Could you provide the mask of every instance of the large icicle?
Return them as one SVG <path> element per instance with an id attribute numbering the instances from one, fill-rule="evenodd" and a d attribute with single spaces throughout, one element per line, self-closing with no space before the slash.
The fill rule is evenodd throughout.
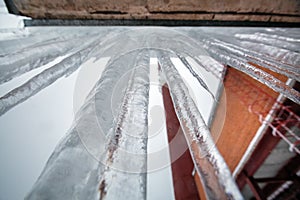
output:
<path id="1" fill-rule="evenodd" d="M 225 70 L 226 70 L 225 66 L 208 55 L 200 55 L 200 56 L 192 58 L 199 66 L 201 66 L 216 77 L 218 79 L 224 80 L 223 79 L 225 75 Z"/>
<path id="2" fill-rule="evenodd" d="M 233 55 L 229 55 L 222 53 L 219 51 L 204 43 L 203 47 L 209 52 L 211 56 L 219 61 L 237 69 L 247 74 L 253 78 L 266 85 L 275 91 L 280 93 L 296 103 L 300 104 L 300 93 L 294 89 L 279 80 L 273 76 L 260 69 L 259 69 L 252 65 L 244 61 Z"/>
<path id="3" fill-rule="evenodd" d="M 279 40 L 260 33 L 257 33 L 253 34 L 235 34 L 234 36 L 242 40 L 252 41 L 269 45 L 272 45 L 277 47 L 282 48 L 293 51 L 298 52 L 300 52 L 299 48 L 299 44 L 295 44 L 295 42 L 292 43 L 287 41 Z"/>
<path id="4" fill-rule="evenodd" d="M 192 100 L 188 92 L 188 89 L 185 85 L 179 74 L 173 65 L 168 54 L 162 52 L 159 56 L 159 61 L 169 87 L 175 110 L 183 130 L 197 171 L 200 176 L 208 199 L 243 199 L 236 185 L 224 160 L 216 148 L 209 131 L 202 118 L 202 117 L 195 104 Z"/>
<path id="5" fill-rule="evenodd" d="M 198 81 L 201 86 L 211 95 L 214 100 L 215 100 L 215 98 L 213 94 L 210 90 L 207 85 L 198 74 L 197 74 L 189 63 L 184 56 L 183 56 L 178 53 L 176 54 L 177 56 L 182 62 L 190 72 Z"/>
<path id="6" fill-rule="evenodd" d="M 45 27 L 41 28 L 27 28 L 20 30 L 26 34 L 23 38 L 18 38 L 7 40 L 0 40 L 0 57 L 7 56 L 5 55 L 20 53 L 29 49 L 50 44 L 65 41 L 69 41 L 74 40 L 81 38 L 81 41 L 85 41 L 87 37 L 88 38 L 98 35 L 104 31 L 108 31 L 112 29 L 109 28 L 101 29 L 95 27 L 86 29 L 82 27 L 72 27 L 71 29 L 68 27 Z M 10 32 L 13 30 L 4 30 L 4 32 Z"/>
<path id="7" fill-rule="evenodd" d="M 65 55 L 71 51 L 75 52 L 83 48 L 80 46 L 78 46 L 80 39 L 78 39 L 71 41 L 65 41 L 59 42 L 37 47 L 31 48 L 27 50 L 20 53 L 14 54 L 10 54 L 6 56 L 0 58 L 0 73 L 1 75 L 0 80 L 0 84 L 8 81 L 26 72 L 31 70 L 42 66 L 54 60 L 59 56 Z M 95 41 L 95 37 L 91 39 Z M 90 44 L 90 38 L 88 42 Z"/>
<path id="8" fill-rule="evenodd" d="M 15 106 L 22 102 L 26 100 L 54 82 L 58 79 L 64 76 L 68 76 L 80 67 L 81 64 L 87 60 L 89 53 L 93 50 L 94 46 L 89 43 L 85 49 L 81 50 L 66 58 L 52 67 L 45 70 L 39 74 L 35 76 L 22 85 L 9 92 L 5 95 L 0 98 L 0 116 L 2 115 Z"/>
<path id="9" fill-rule="evenodd" d="M 243 41 L 239 44 L 243 47 L 261 54 L 274 59 L 282 63 L 295 66 L 299 68 L 300 64 L 300 53 L 293 52 L 285 49 L 283 49 L 269 45 L 267 45 L 259 43 L 244 41 Z M 300 44 L 299 47 L 300 49 Z"/>
<path id="10" fill-rule="evenodd" d="M 8 81 L 19 75 L 48 63 L 52 61 L 59 56 L 64 54 L 69 51 L 73 47 L 67 42 L 63 42 L 61 43 L 48 45 L 43 47 L 35 48 L 30 49 L 21 53 L 15 54 L 11 54 L 7 56 L 0 58 L 1 65 L 0 66 L 1 73 L 0 84 Z"/>
<path id="11" fill-rule="evenodd" d="M 105 145 L 108 135 L 114 121 L 114 113 L 118 113 L 121 103 L 120 102 L 124 95 L 126 87 L 123 83 L 129 82 L 129 77 L 123 75 L 129 72 L 133 65 L 133 54 L 129 54 L 120 57 L 109 62 L 104 70 L 100 79 L 90 93 L 84 104 L 78 112 L 71 128 L 67 136 L 63 138 L 59 145 L 55 149 L 48 161 L 41 174 L 30 192 L 25 199 L 30 200 L 50 199 L 61 200 L 71 199 L 84 200 L 89 199 L 94 200 L 99 199 L 99 184 L 100 180 L 99 173 L 104 170 L 104 166 L 100 163 L 101 157 L 106 152 Z M 114 91 L 117 95 L 115 103 L 112 105 L 112 98 Z M 117 91 L 115 90 L 121 78 L 123 78 L 121 83 Z"/>
<path id="12" fill-rule="evenodd" d="M 0 45 L 2 48 L 0 51 L 0 57 L 4 57 L 12 55 L 16 55 L 20 53 L 22 54 L 25 51 L 29 51 L 32 49 L 49 45 L 56 43 L 70 41 L 76 39 L 73 37 L 66 37 L 58 36 L 57 34 L 53 35 L 51 35 L 43 36 L 39 34 L 37 35 L 33 35 L 31 34 L 27 36 L 27 37 L 19 39 L 11 40 L 6 40 L 0 41 Z"/>
<path id="13" fill-rule="evenodd" d="M 291 67 L 293 66 L 283 64 L 268 58 L 258 53 L 245 49 L 242 48 L 235 45 L 231 44 L 218 40 L 214 39 L 215 40 L 205 40 L 205 43 L 209 44 L 209 45 L 217 48 L 226 52 L 226 53 L 235 55 L 249 60 L 261 66 L 271 70 L 278 73 L 285 75 L 290 78 L 300 81 L 300 79 L 299 75 L 300 69 L 299 68 Z"/>
<path id="14" fill-rule="evenodd" d="M 106 166 L 101 178 L 100 185 L 100 199 L 107 199 L 111 200 L 124 199 L 131 199 L 135 200 L 146 199 L 146 192 L 147 150 L 147 137 L 148 121 L 147 116 L 148 110 L 149 88 L 149 66 L 150 58 L 148 52 L 141 52 L 137 57 L 137 61 L 131 75 L 121 107 L 113 127 L 110 131 L 109 137 L 108 150 L 104 156 L 105 158 L 104 162 Z"/>
<path id="15" fill-rule="evenodd" d="M 280 40 L 293 43 L 299 43 L 300 45 L 300 39 L 289 37 L 285 35 L 285 36 L 274 34 L 267 33 L 261 32 L 257 33 L 254 34 L 257 35 L 258 35 L 265 38 L 270 38 L 278 40 Z"/>

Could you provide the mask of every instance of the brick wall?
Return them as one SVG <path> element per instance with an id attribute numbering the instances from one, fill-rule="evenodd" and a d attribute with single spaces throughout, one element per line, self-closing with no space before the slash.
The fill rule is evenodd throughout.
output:
<path id="1" fill-rule="evenodd" d="M 210 20 L 247 21 L 300 22 L 300 0 L 255 0 L 251 1 L 247 0 L 109 0 L 44 0 L 5 0 L 8 6 L 15 5 L 15 9 L 9 9 L 13 12 L 19 11 L 19 14 L 29 16 L 33 18 L 62 19 L 165 19 L 188 20 Z"/>

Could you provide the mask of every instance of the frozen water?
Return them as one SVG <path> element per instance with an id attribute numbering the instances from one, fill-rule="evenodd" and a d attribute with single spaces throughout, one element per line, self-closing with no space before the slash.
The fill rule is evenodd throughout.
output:
<path id="1" fill-rule="evenodd" d="M 262 83 L 266 85 L 277 92 L 282 94 L 291 100 L 298 104 L 300 104 L 300 93 L 294 89 L 287 85 L 268 73 L 252 65 L 247 62 L 246 58 L 240 58 L 235 55 L 229 54 L 225 52 L 219 51 L 213 48 L 208 44 L 204 44 L 203 47 L 209 52 L 211 56 L 223 63 L 224 63 L 241 71 L 252 77 Z"/>
<path id="2" fill-rule="evenodd" d="M 39 74 L 32 78 L 22 85 L 16 88 L 0 98 L 0 116 L 18 104 L 24 101 L 51 84 L 61 77 L 70 75 L 72 73 L 81 66 L 81 64 L 89 58 L 88 56 L 93 47 L 85 47 L 85 49 L 77 52 L 70 56 L 64 59 L 60 62 L 52 67 L 45 70 Z"/>
<path id="3" fill-rule="evenodd" d="M 166 78 L 170 91 L 176 113 L 182 128 L 185 134 L 185 137 L 189 146 L 190 152 L 195 164 L 195 167 L 199 174 L 204 184 L 204 189 L 208 199 L 243 199 L 237 187 L 225 162 L 215 146 L 208 129 L 201 115 L 189 94 L 188 89 L 185 85 L 179 74 L 170 60 L 170 54 L 163 52 L 158 55 L 161 68 Z"/>
<path id="4" fill-rule="evenodd" d="M 136 61 L 130 77 L 120 109 L 116 117 L 113 127 L 110 129 L 108 137 L 107 150 L 104 154 L 104 158 L 105 170 L 102 172 L 100 182 L 100 199 L 146 199 L 146 180 L 147 164 L 146 160 L 147 156 L 147 140 L 148 120 L 147 116 L 148 112 L 149 80 L 149 65 L 150 61 L 149 52 L 141 52 L 138 54 L 134 54 Z"/>
<path id="5" fill-rule="evenodd" d="M 101 58 L 110 57 L 108 64 L 84 104 L 79 110 L 67 134 L 60 142 L 49 159 L 43 171 L 26 198 L 31 199 L 117 199 L 121 198 L 136 199 L 146 199 L 146 187 L 145 173 L 147 173 L 147 119 L 149 80 L 149 69 L 150 51 L 158 53 L 164 77 L 169 86 L 178 117 L 186 134 L 197 171 L 201 176 L 209 198 L 242 198 L 222 157 L 214 145 L 209 132 L 183 81 L 170 60 L 170 56 L 177 56 L 192 75 L 206 91 L 213 96 L 208 83 L 203 80 L 193 65 L 194 61 L 221 81 L 224 75 L 224 65 L 229 65 L 257 80 L 299 104 L 300 100 L 299 92 L 286 85 L 268 73 L 250 63 L 254 63 L 299 81 L 300 48 L 299 43 L 299 29 L 245 29 L 213 28 L 158 28 L 100 27 L 52 28 L 27 28 L 17 31 L 14 38 L 4 36 L 12 30 L 1 30 L 0 37 L 0 83 L 4 83 L 45 64 L 62 55 L 68 55 L 64 60 L 45 70 L 0 98 L 0 115 L 19 105 L 62 77 L 70 75 L 91 57 Z M 210 189 L 215 182 L 218 186 L 214 190 Z M 203 160 L 207 161 L 207 166 L 202 165 Z"/>

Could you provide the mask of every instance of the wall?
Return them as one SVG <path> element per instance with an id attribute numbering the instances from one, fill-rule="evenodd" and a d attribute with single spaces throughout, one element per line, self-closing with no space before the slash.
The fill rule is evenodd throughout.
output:
<path id="1" fill-rule="evenodd" d="M 215 116 L 211 128 L 211 133 L 216 143 L 217 147 L 227 164 L 232 173 L 240 161 L 261 124 L 257 113 L 261 113 L 264 117 L 268 113 L 277 98 L 278 94 L 269 88 L 248 76 L 242 72 L 228 66 L 224 84 L 225 90 L 223 90 Z M 195 179 L 201 199 L 205 199 L 205 196 L 199 178 L 196 173 Z M 284 82 L 288 79 L 285 76 L 278 74 L 264 68 L 263 70 L 271 74 Z M 218 131 L 222 125 L 220 122 L 225 113 L 225 120 L 220 137 L 218 135 Z M 257 67 L 262 69 L 261 67 L 257 66 Z"/>
<path id="2" fill-rule="evenodd" d="M 120 1 L 114 0 L 109 1 L 105 0 L 20 0 L 5 0 L 11 12 L 17 13 L 34 18 L 61 19 L 165 19 L 188 20 L 219 20 L 236 21 L 291 22 L 300 22 L 300 0 L 255 0 L 251 1 L 247 0 L 124 0 Z"/>

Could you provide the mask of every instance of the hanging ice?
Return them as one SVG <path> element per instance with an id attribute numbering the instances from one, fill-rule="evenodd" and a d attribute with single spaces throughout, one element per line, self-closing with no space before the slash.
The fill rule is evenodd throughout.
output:
<path id="1" fill-rule="evenodd" d="M 105 168 L 101 175 L 100 184 L 100 199 L 137 199 L 135 200 L 146 199 L 146 180 L 147 164 L 146 160 L 147 156 L 147 139 L 148 121 L 147 117 L 148 107 L 149 85 L 149 66 L 150 58 L 148 52 L 142 52 L 137 55 L 135 66 L 132 71 L 130 77 L 122 103 L 113 126 L 110 130 L 108 137 L 107 151 L 104 154 L 104 160 Z"/>
<path id="2" fill-rule="evenodd" d="M 79 68 L 82 63 L 91 57 L 101 58 L 109 55 L 110 60 L 99 80 L 80 109 L 68 134 L 55 149 L 38 179 L 26 199 L 118 199 L 122 198 L 131 199 L 145 199 L 146 148 L 148 92 L 149 88 L 149 50 L 159 53 L 159 59 L 161 68 L 169 86 L 177 115 L 184 130 L 197 171 L 200 175 L 208 197 L 218 199 L 231 198 L 238 199 L 242 198 L 222 157 L 214 145 L 209 132 L 200 114 L 189 95 L 188 90 L 170 60 L 170 56 L 177 55 L 200 85 L 210 93 L 208 85 L 202 80 L 192 64 L 192 60 L 221 80 L 224 75 L 224 64 L 241 71 L 294 101 L 299 104 L 300 96 L 298 92 L 264 71 L 250 63 L 253 63 L 299 81 L 299 38 L 296 31 L 287 32 L 283 29 L 276 29 L 277 34 L 271 29 L 258 31 L 254 30 L 241 32 L 234 30 L 224 33 L 219 32 L 220 28 L 210 31 L 205 28 L 178 28 L 174 29 L 152 28 L 110 28 L 100 28 L 78 34 L 72 33 L 72 29 L 59 29 L 53 28 L 56 32 L 32 44 L 30 43 L 41 35 L 47 34 L 47 30 L 37 31 L 25 38 L 12 40 L 12 46 L 0 49 L 1 72 L 0 83 L 10 80 L 25 72 L 47 63 L 59 55 L 73 53 L 56 65 L 42 72 L 4 96 L 0 98 L 0 115 L 29 98 L 62 77 L 67 76 Z M 85 39 L 83 43 L 78 46 L 78 41 Z M 0 45 L 6 45 L 6 41 L 0 41 Z M 20 46 L 15 45 L 24 40 Z M 63 35 L 58 38 L 57 34 Z"/>
<path id="3" fill-rule="evenodd" d="M 202 46 L 209 52 L 210 52 L 210 55 L 221 62 L 233 67 L 245 73 L 276 91 L 284 95 L 288 98 L 297 103 L 300 104 L 300 93 L 294 89 L 286 85 L 282 82 L 273 76 L 258 68 L 248 63 L 245 59 L 241 59 L 234 55 L 226 54 L 215 49 L 210 47 L 207 43 Z"/>
<path id="4" fill-rule="evenodd" d="M 272 70 L 272 71 L 286 75 L 286 76 L 296 80 L 300 80 L 299 73 L 300 73 L 300 69 L 292 66 L 281 63 L 272 59 L 270 59 L 263 55 L 247 49 L 245 49 L 236 45 L 225 42 L 215 39 L 211 40 L 206 40 L 204 41 L 212 47 L 215 47 L 229 54 L 235 55 L 246 59 L 268 69 Z"/>
<path id="5" fill-rule="evenodd" d="M 235 34 L 235 37 L 240 39 L 242 40 L 253 41 L 264 44 L 271 45 L 281 48 L 287 49 L 292 51 L 299 52 L 299 42 L 298 44 L 294 42 L 293 43 L 289 41 L 280 40 L 277 38 L 275 38 L 266 34 L 258 33 L 254 33 L 256 34 Z"/>
<path id="6" fill-rule="evenodd" d="M 212 98 L 216 99 L 215 98 L 213 94 L 209 89 L 207 85 L 201 78 L 193 69 L 186 59 L 184 58 L 186 57 L 184 57 L 179 54 L 177 54 L 177 56 L 187 68 L 193 76 L 197 79 L 199 83 L 212 97 Z"/>
<path id="7" fill-rule="evenodd" d="M 21 52 L 17 52 L 16 54 L 11 54 L 1 57 L 0 58 L 0 71 L 1 75 L 0 80 L 0 84 L 7 81 L 11 80 L 13 78 L 33 69 L 40 67 L 52 61 L 59 56 L 65 55 L 70 52 L 75 52 L 83 48 L 82 46 L 78 46 L 78 42 L 83 39 L 73 39 L 73 41 L 65 41 L 50 43 L 27 49 L 25 49 Z"/>
<path id="8" fill-rule="evenodd" d="M 137 62 L 134 62 L 138 53 L 134 53 L 113 59 L 108 65 L 101 78 L 91 92 L 84 105 L 78 113 L 74 122 L 73 126 L 66 137 L 61 141 L 50 158 L 41 175 L 26 199 L 95 199 L 104 198 L 104 196 L 112 197 L 114 195 L 125 195 L 117 192 L 112 188 L 125 187 L 129 187 L 127 195 L 131 198 L 141 199 L 145 197 L 145 184 L 146 150 L 147 118 L 148 92 L 149 88 L 148 67 L 149 57 L 147 54 L 139 56 Z M 110 185 L 111 183 L 110 174 L 118 175 L 120 181 L 123 180 L 130 182 L 126 186 L 118 183 L 114 187 Z M 109 165 L 105 168 L 107 156 L 114 147 L 116 152 L 111 156 L 115 161 L 113 165 Z M 120 132 L 124 133 L 118 137 L 120 143 L 113 147 L 114 143 L 118 136 L 114 134 Z M 129 168 L 135 171 L 135 174 L 127 174 L 123 171 Z M 114 102 L 111 101 L 115 91 L 118 92 Z M 122 161 L 124 155 L 134 155 Z M 130 76 L 122 77 L 129 72 Z M 123 77 L 123 81 L 118 83 Z M 103 187 L 107 185 L 109 183 L 109 187 Z M 112 111 L 106 108 L 112 108 Z M 133 112 L 136 114 L 132 117 Z M 116 116 L 113 114 L 120 113 Z M 117 157 L 121 156 L 121 160 Z"/>
<path id="9" fill-rule="evenodd" d="M 159 54 L 159 62 L 162 70 L 166 78 L 167 83 L 169 87 L 175 110 L 183 130 L 197 171 L 200 176 L 208 199 L 243 199 L 238 189 L 224 160 L 216 148 L 209 131 L 199 111 L 188 93 L 188 89 L 185 85 L 179 74 L 173 65 L 170 59 L 170 54 L 161 51 Z"/>
<path id="10" fill-rule="evenodd" d="M 42 72 L 26 82 L 26 83 L 11 91 L 2 97 L 0 97 L 0 116 L 2 115 L 10 109 L 29 98 L 51 84 L 61 77 L 69 75 L 79 68 L 82 63 L 88 59 L 89 53 L 93 50 L 94 46 L 89 42 L 82 51 L 80 50 L 72 55 L 66 58 L 57 64 L 50 68 Z M 93 40 L 92 44 L 95 42 Z"/>

